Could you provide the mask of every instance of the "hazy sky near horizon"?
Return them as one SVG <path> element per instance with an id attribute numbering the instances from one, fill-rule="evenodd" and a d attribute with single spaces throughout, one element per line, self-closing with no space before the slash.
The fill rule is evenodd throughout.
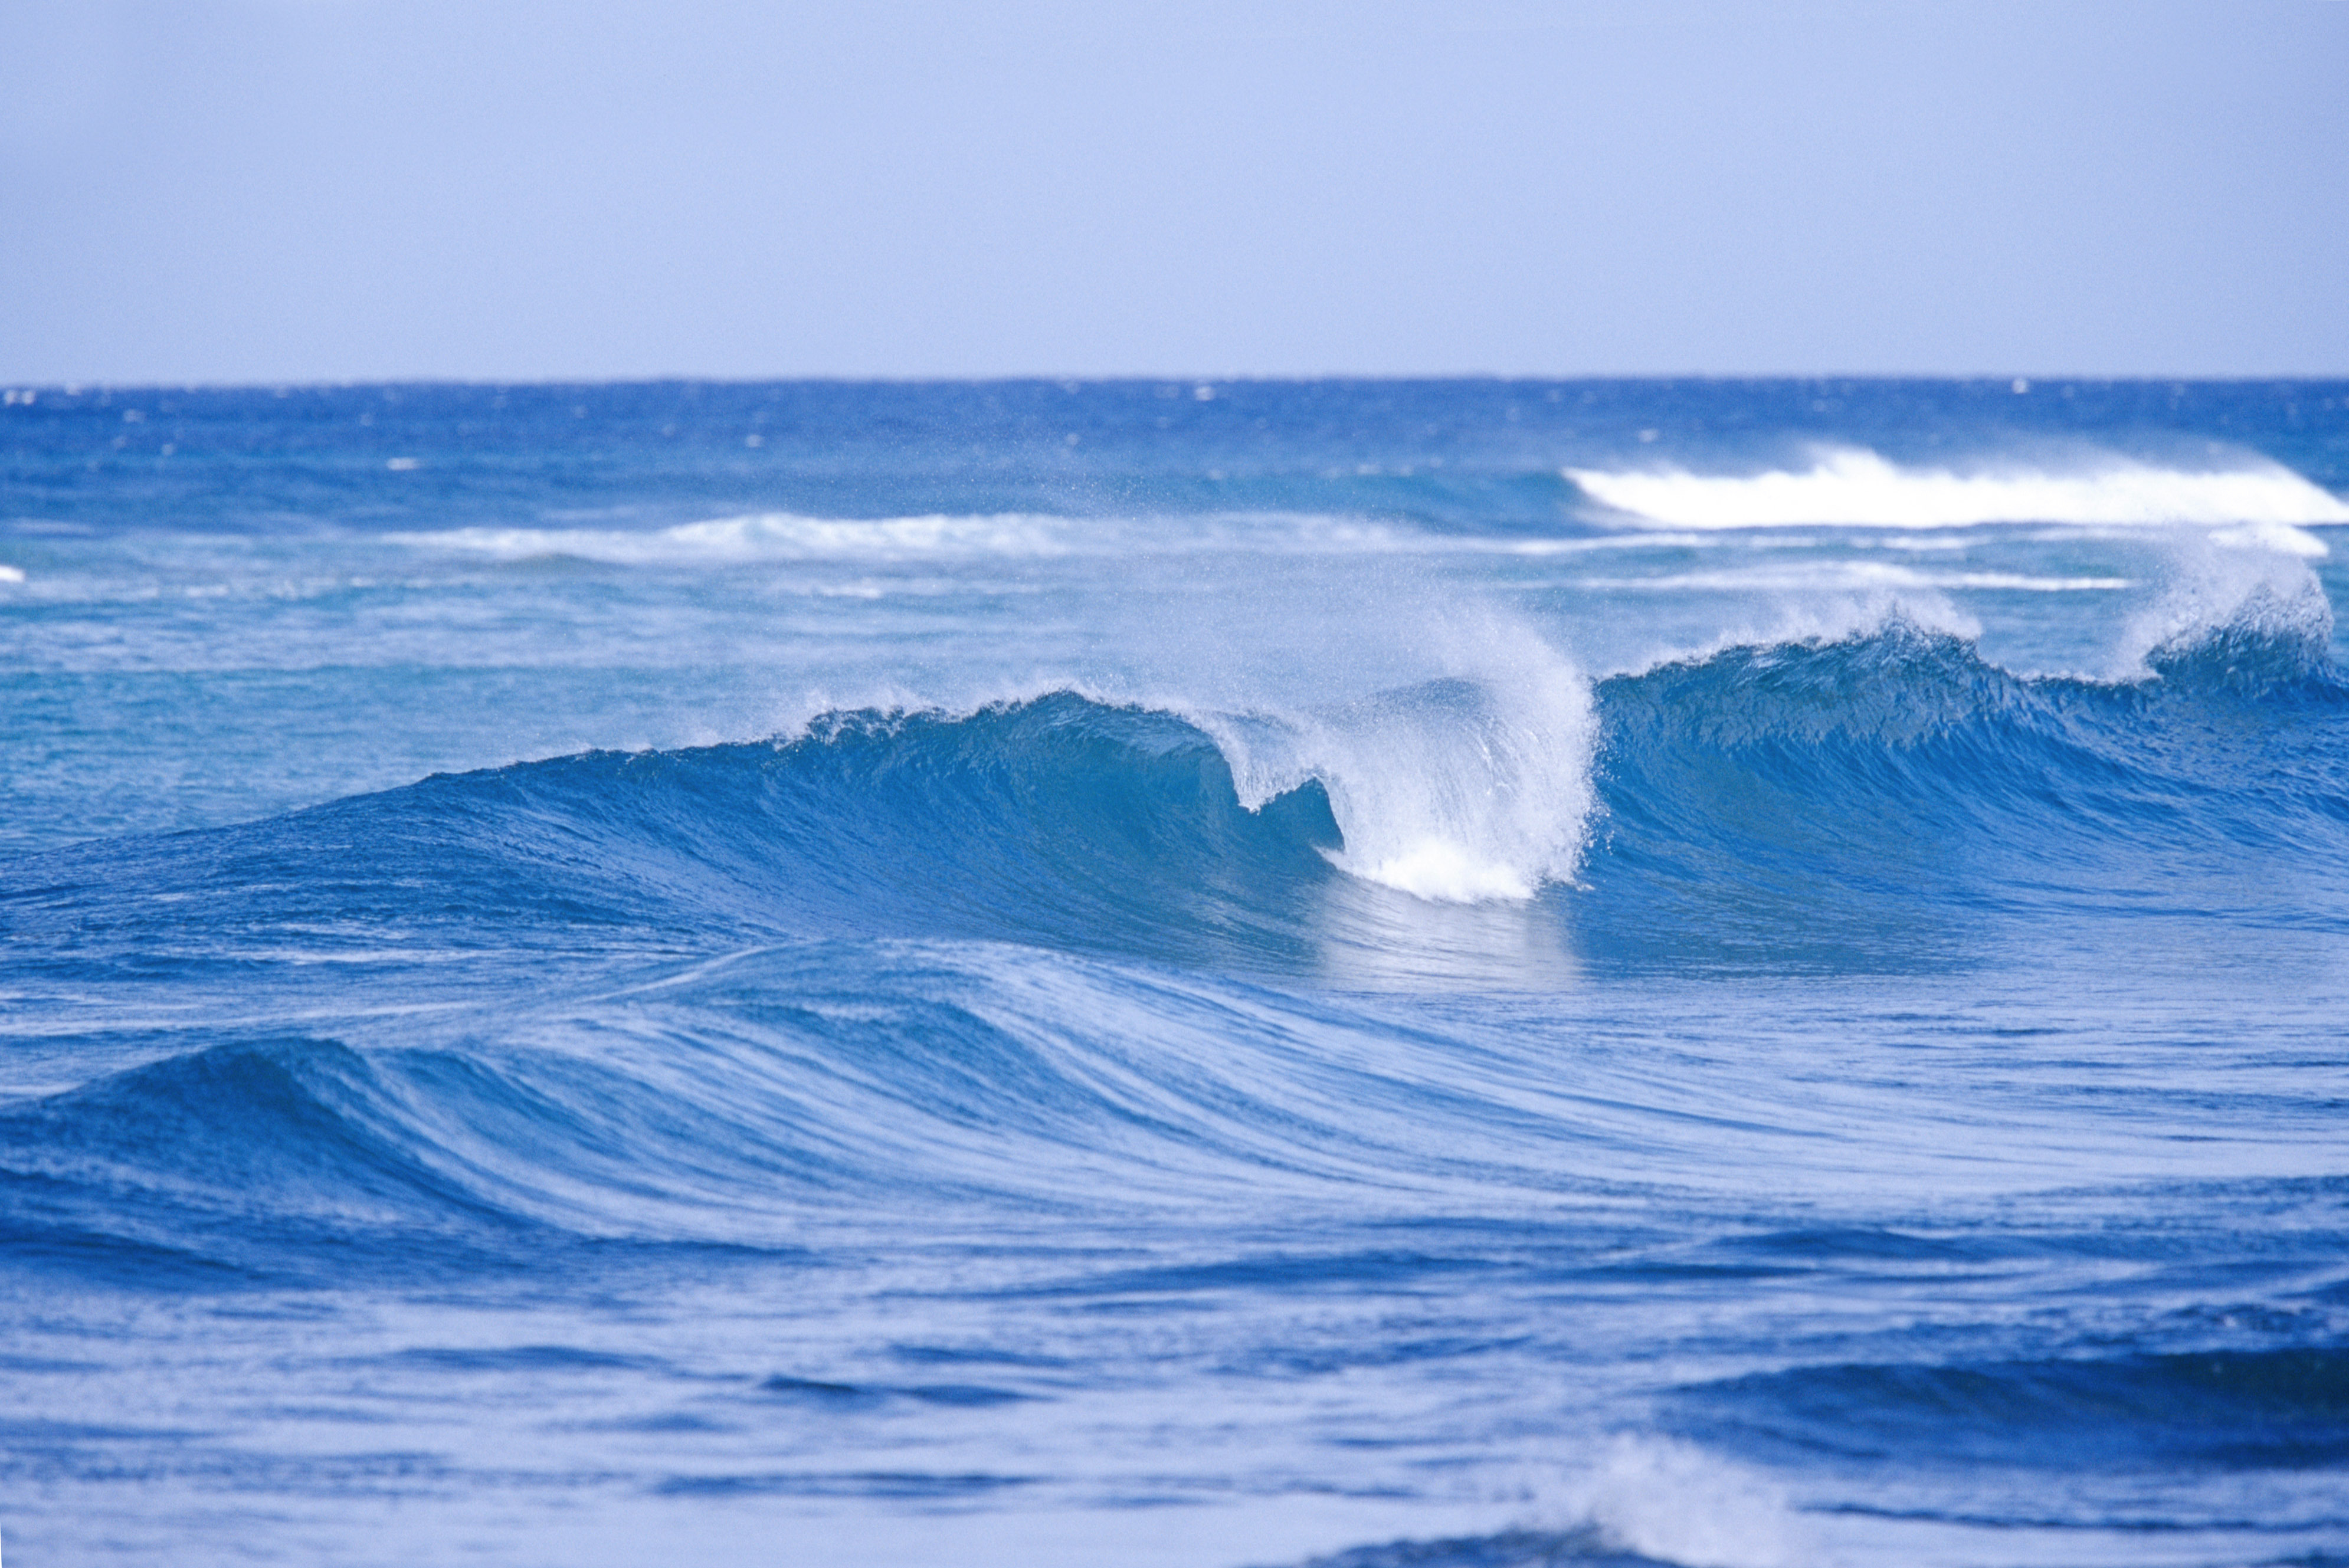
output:
<path id="1" fill-rule="evenodd" d="M 2349 374 L 2349 11 L 2344 0 L 1854 5 L 1410 3 L 695 0 L 5 0 L 0 15 L 0 380 L 256 382 L 399 377 L 1706 373 Z"/>

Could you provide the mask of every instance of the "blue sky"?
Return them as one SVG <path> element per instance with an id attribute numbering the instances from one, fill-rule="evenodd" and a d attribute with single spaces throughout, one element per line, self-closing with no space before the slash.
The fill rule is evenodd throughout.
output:
<path id="1" fill-rule="evenodd" d="M 1009 3 L 616 4 L 600 0 L 7 0 L 0 35 L 0 379 L 231 382 L 422 377 L 1917 373 L 2236 375 L 2349 373 L 2349 3 L 1894 4 L 1890 5 Z"/>

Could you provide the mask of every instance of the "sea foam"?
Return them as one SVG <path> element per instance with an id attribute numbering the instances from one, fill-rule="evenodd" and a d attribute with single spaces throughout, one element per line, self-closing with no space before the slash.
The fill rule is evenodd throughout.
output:
<path id="1" fill-rule="evenodd" d="M 688 566 L 724 565 L 781 560 L 1050 555 L 1065 551 L 1067 520 L 1029 515 L 926 515 L 873 519 L 818 518 L 782 513 L 762 513 L 696 521 L 651 531 L 583 528 L 475 527 L 394 536 L 398 542 L 507 562 L 564 558 L 629 566 Z"/>
<path id="2" fill-rule="evenodd" d="M 1588 683 L 1572 665 L 1531 632 L 1497 619 L 1432 628 L 1449 674 L 1410 686 L 1381 692 L 1329 709 L 1237 717 L 1209 713 L 1194 716 L 1225 750 L 1243 804 L 1254 810 L 1313 779 L 1322 784 L 1345 844 L 1329 858 L 1347 872 L 1421 898 L 1450 903 L 1529 899 L 1546 882 L 1570 880 L 1580 853 L 1590 804 L 1595 725 Z"/>
<path id="3" fill-rule="evenodd" d="M 1808 525 L 1929 531 L 2010 521 L 2132 527 L 2186 523 L 2229 528 L 2243 542 L 2304 554 L 2323 555 L 2323 543 L 2301 531 L 2303 525 L 2349 523 L 2349 505 L 2300 475 L 2261 459 L 2231 469 L 2199 470 L 2161 467 L 2106 454 L 2063 471 L 2008 464 L 1974 470 L 1899 466 L 1864 448 L 1831 447 L 1816 449 L 1809 468 L 1743 474 L 1699 474 L 1677 469 L 1627 470 L 1568 468 L 1563 473 L 1588 495 L 1608 508 L 1677 529 L 1714 530 Z"/>
<path id="4" fill-rule="evenodd" d="M 1077 516 L 1012 512 L 849 518 L 762 512 L 703 520 L 651 530 L 608 527 L 478 526 L 390 535 L 403 546 L 503 562 L 570 559 L 618 566 L 689 568 L 811 561 L 895 562 L 1228 551 L 1261 553 L 1379 552 L 1418 541 L 1411 531 L 1332 513 Z"/>

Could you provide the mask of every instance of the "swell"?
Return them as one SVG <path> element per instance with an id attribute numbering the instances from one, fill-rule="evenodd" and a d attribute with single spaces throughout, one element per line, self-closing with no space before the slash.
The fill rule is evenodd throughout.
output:
<path id="1" fill-rule="evenodd" d="M 1899 621 L 1847 640 L 1742 647 L 1599 683 L 1595 748 L 1513 752 L 1475 682 L 1442 681 L 1369 714 L 1326 778 L 1302 752 L 1269 773 L 1249 754 L 1248 727 L 1056 694 L 972 714 L 835 714 L 794 740 L 637 754 L 595 753 L 450 777 L 225 830 L 110 841 L 22 859 L 0 885 L 10 974 L 51 984 L 168 982 L 202 973 L 380 975 L 389 965 L 545 980 L 569 956 L 662 958 L 786 939 L 977 939 L 1216 969 L 1297 974 L 1324 967 L 1333 944 L 1392 948 L 1431 940 L 1428 905 L 1382 885 L 1364 845 L 1471 844 L 1506 864 L 1484 886 L 1538 893 L 1526 910 L 1568 950 L 1601 964 L 1862 963 L 1939 951 L 1997 920 L 2184 915 L 2340 930 L 2349 915 L 2349 693 L 2300 631 L 2240 623 L 2155 651 L 2153 679 L 2124 683 L 2015 676 L 1983 662 L 1968 643 Z M 1522 776 L 1588 766 L 1591 778 L 1511 789 Z M 1446 747 L 1484 758 L 1482 772 L 1433 755 Z"/>
<path id="2" fill-rule="evenodd" d="M 1301 892 L 1336 874 L 1319 851 L 1340 842 L 1325 794 L 1309 781 L 1250 811 L 1240 807 L 1228 764 L 1206 735 L 1173 716 L 1095 703 L 1064 693 L 968 715 L 834 714 L 796 740 L 637 754 L 595 753 L 449 777 L 234 829 L 97 843 L 26 860 L 0 904 L 26 965 L 69 977 L 98 969 L 167 974 L 189 964 L 627 950 L 664 953 L 751 941 L 859 936 L 970 937 L 1205 962 L 1293 949 Z"/>
<path id="3" fill-rule="evenodd" d="M 1588 949 L 1631 961 L 1757 958 L 1824 963 L 1954 952 L 1964 932 L 2000 917 L 2085 920 L 2171 914 L 2340 929 L 2349 919 L 2348 892 L 2331 870 L 2349 843 L 2349 694 L 2301 629 L 2236 624 L 2154 651 L 2152 679 L 2122 683 L 2015 676 L 1983 662 L 1967 642 L 1896 620 L 1876 634 L 1838 642 L 1745 647 L 1602 683 L 1599 792 L 1605 812 L 1589 860 L 1580 929 Z"/>
<path id="4" fill-rule="evenodd" d="M 1467 1093 L 1465 1058 L 1433 1056 L 1398 1075 L 1342 1067 L 1332 1053 L 1372 1059 L 1331 998 L 1276 1004 L 1226 974 L 1347 979 L 1346 948 L 1428 965 L 1433 944 L 1549 932 L 1516 951 L 1510 985 L 1557 985 L 1583 970 L 1877 969 L 2011 952 L 1999 932 L 2063 930 L 2112 963 L 2134 961 L 2146 917 L 2340 929 L 2349 923 L 2349 693 L 2302 643 L 2240 625 L 2157 654 L 2158 677 L 2127 685 L 2012 676 L 1957 640 L 1899 623 L 1845 641 L 1743 648 L 1599 683 L 1597 830 L 1578 877 L 1482 924 L 1347 874 L 1329 791 L 1312 778 L 1248 810 L 1216 741 L 1185 718 L 1061 694 L 965 715 L 838 715 L 792 741 L 636 755 L 594 754 L 448 778 L 232 830 L 105 842 L 19 861 L 0 886 L 15 1036 L 62 1050 L 82 1085 L 0 1109 L 0 1222 L 13 1253 L 171 1274 L 300 1257 L 299 1237 L 398 1234 L 438 1255 L 533 1244 L 531 1235 L 788 1244 L 774 1202 L 1013 1200 L 1040 1212 L 1095 1187 L 1196 1206 L 1204 1193 L 1347 1192 L 1360 1181 L 1543 1189 L 1560 1176 L 1525 1164 L 1521 1096 Z M 1619 1173 L 1682 1134 L 1575 1112 L 1579 1137 Z"/>
<path id="5" fill-rule="evenodd" d="M 2226 1469 L 2334 1468 L 2349 1460 L 2349 1354 L 2336 1345 L 2006 1361 L 1828 1365 L 1756 1375 L 1679 1391 L 1672 1402 L 1684 1426 L 1711 1441 L 1757 1454 L 1830 1456 L 1839 1460 L 2083 1469 L 2184 1461 Z"/>
<path id="6" fill-rule="evenodd" d="M 1622 1114 L 1602 1110 L 1568 1133 L 1532 1103 L 1557 1089 L 1513 1083 L 1492 1058 L 1422 1043 L 1401 1057 L 1379 1021 L 1307 1001 L 997 947 L 817 943 L 760 950 L 582 995 L 499 1000 L 439 1013 L 314 1015 L 307 1033 L 218 1025 L 141 1041 L 151 1057 L 0 1109 L 0 1261 L 43 1273 L 96 1272 L 123 1284 L 192 1289 L 279 1277 L 550 1266 L 549 1252 L 652 1245 L 795 1253 L 842 1218 L 912 1215 L 934 1235 L 1066 1231 L 1071 1217 L 1112 1212 L 1121 1232 L 1319 1212 L 1336 1233 L 1360 1222 L 1363 1195 L 1553 1207 L 1562 1193 L 1594 1186 L 1560 1161 L 1569 1150 L 1612 1151 L 1610 1169 L 1637 1156 Z M 1412 1273 L 1411 1244 L 1373 1233 L 1364 1267 Z M 1256 1272 L 1319 1277 L 1331 1265 L 1273 1261 Z"/>
<path id="7" fill-rule="evenodd" d="M 166 1057 L 0 1112 L 0 1253 L 19 1268 L 89 1274 L 150 1288 L 214 1287 L 272 1275 L 313 1249 L 345 1250 L 360 1235 L 398 1235 L 398 1262 L 413 1261 L 420 1251 L 480 1253 L 481 1233 L 512 1229 L 513 1220 L 437 1162 L 396 1106 L 380 1068 L 365 1057 L 331 1040 L 264 1035 Z"/>

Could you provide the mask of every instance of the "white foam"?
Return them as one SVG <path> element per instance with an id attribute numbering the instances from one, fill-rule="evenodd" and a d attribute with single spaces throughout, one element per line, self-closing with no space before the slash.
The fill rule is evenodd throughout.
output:
<path id="1" fill-rule="evenodd" d="M 820 729 L 823 716 L 843 712 L 935 713 L 953 717 L 1065 691 L 1108 705 L 1133 704 L 1177 714 L 1211 737 L 1229 763 L 1240 805 L 1252 812 L 1312 780 L 1322 784 L 1344 842 L 1330 861 L 1352 876 L 1438 904 L 1523 903 L 1548 882 L 1571 881 L 1584 844 L 1596 727 L 1589 685 L 1578 671 L 1526 633 L 1513 659 L 1454 663 L 1477 671 L 1316 711 L 1235 711 L 1115 681 L 1050 673 L 977 682 L 948 695 L 885 682 L 854 689 L 812 688 L 772 708 L 770 730 L 779 745 Z"/>
<path id="2" fill-rule="evenodd" d="M 647 531 L 600 529 L 471 528 L 392 536 L 398 542 L 471 554 L 505 562 L 567 558 L 625 565 L 720 565 L 809 559 L 895 559 L 951 556 L 1040 556 L 1065 552 L 1067 520 L 1019 514 L 962 516 L 929 515 L 866 520 L 811 518 L 781 512 L 711 520 Z"/>
<path id="3" fill-rule="evenodd" d="M 21 569 L 11 565 L 0 564 L 0 583 L 23 583 L 26 580 L 26 573 Z"/>
<path id="4" fill-rule="evenodd" d="M 1563 470 L 1582 490 L 1609 508 L 1671 528 L 1710 531 L 1805 525 L 1929 531 L 2016 521 L 2132 527 L 2186 523 L 2251 528 L 2271 548 L 2322 555 L 2323 542 L 2299 531 L 2307 524 L 2349 523 L 2349 505 L 2292 470 L 2261 459 L 2227 469 L 2195 470 L 2158 467 L 2112 455 L 2097 455 L 2064 472 L 2011 465 L 1962 472 L 1944 468 L 1902 468 L 1865 449 L 1827 448 L 1816 450 L 1810 468 L 1739 475 L 1703 475 L 1675 469 L 1618 471 L 1579 469 Z"/>
<path id="5" fill-rule="evenodd" d="M 1536 888 L 1522 868 L 1504 861 L 1484 861 L 1454 839 L 1426 836 L 1409 842 L 1398 851 L 1367 864 L 1362 855 L 1334 855 L 1334 862 L 1368 879 L 1433 902 L 1474 903 L 1494 900 L 1523 901 L 1531 897 Z"/>
<path id="6" fill-rule="evenodd" d="M 2227 530 L 2208 535 L 2181 530 L 2168 541 L 2169 559 L 2159 594 L 2127 623 L 2108 674 L 2118 679 L 2140 679 L 2150 672 L 2150 656 L 2162 650 L 2189 645 L 2230 626 L 2322 648 L 2331 641 L 2334 615 L 2323 588 L 2300 552 L 2276 552 L 2256 534 L 2244 539 Z"/>
<path id="7" fill-rule="evenodd" d="M 2326 543 L 2300 528 L 2271 521 L 2254 521 L 2213 531 L 2209 536 L 2213 542 L 2234 548 L 2260 550 L 2309 559 L 2323 558 L 2330 552 Z"/>
<path id="8" fill-rule="evenodd" d="M 1194 714 L 1226 753 L 1243 804 L 1252 810 L 1312 779 L 1322 783 L 1345 844 L 1331 861 L 1347 872 L 1429 901 L 1463 903 L 1530 899 L 1545 882 L 1570 879 L 1581 851 L 1592 799 L 1589 775 L 1596 730 L 1589 686 L 1580 674 L 1529 629 L 1489 615 L 1416 628 L 1440 677 L 1319 711 L 1270 715 Z"/>
<path id="9" fill-rule="evenodd" d="M 874 519 L 821 518 L 787 513 L 758 513 L 646 530 L 524 527 L 475 527 L 390 535 L 397 543 L 510 562 L 567 558 L 625 566 L 719 567 L 771 562 L 834 561 L 889 562 L 927 559 L 1021 558 L 1221 551 L 1238 552 L 1378 552 L 1419 542 L 1413 534 L 1361 520 L 1320 514 L 1226 514 L 1155 518 L 1068 517 L 1040 514 L 932 514 Z"/>
<path id="10" fill-rule="evenodd" d="M 1784 1486 L 1683 1443 L 1626 1437 L 1616 1441 L 1585 1483 L 1588 1490 L 1583 1507 L 1610 1542 L 1643 1557 L 1700 1568 L 1771 1568 L 1816 1560 Z"/>

